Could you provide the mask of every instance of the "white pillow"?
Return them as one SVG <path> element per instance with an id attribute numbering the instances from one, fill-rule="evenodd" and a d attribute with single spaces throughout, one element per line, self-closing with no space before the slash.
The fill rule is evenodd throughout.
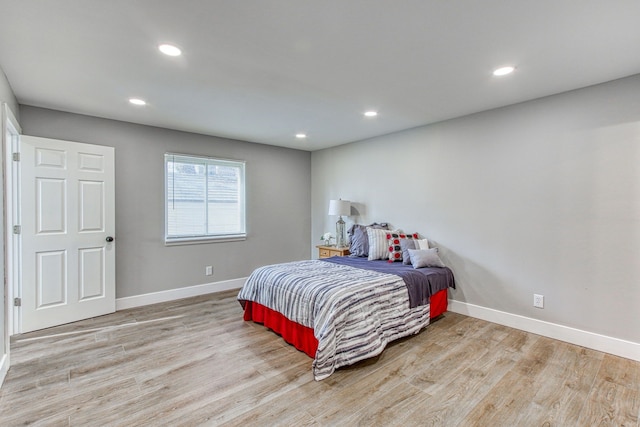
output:
<path id="1" fill-rule="evenodd" d="M 369 247 L 368 260 L 388 259 L 388 249 L 387 234 L 395 231 L 384 230 L 380 229 L 376 229 L 368 227 L 367 230 L 367 235 L 369 242 Z"/>
<path id="2" fill-rule="evenodd" d="M 414 269 L 426 267 L 445 267 L 438 255 L 438 248 L 431 248 L 433 249 L 422 250 L 408 249 L 412 265 Z"/>
<path id="3" fill-rule="evenodd" d="M 428 239 L 415 239 L 416 245 L 416 249 L 426 250 L 429 249 Z"/>

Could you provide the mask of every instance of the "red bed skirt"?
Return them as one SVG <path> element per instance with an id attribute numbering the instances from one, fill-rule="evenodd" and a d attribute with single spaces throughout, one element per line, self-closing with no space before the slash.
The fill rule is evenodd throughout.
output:
<path id="1" fill-rule="evenodd" d="M 244 310 L 244 320 L 260 323 L 282 336 L 285 341 L 315 359 L 318 343 L 312 329 L 291 321 L 279 313 L 255 302 L 246 301 Z M 448 306 L 447 289 L 435 293 L 430 299 L 430 318 L 432 319 L 440 315 L 446 311 Z"/>

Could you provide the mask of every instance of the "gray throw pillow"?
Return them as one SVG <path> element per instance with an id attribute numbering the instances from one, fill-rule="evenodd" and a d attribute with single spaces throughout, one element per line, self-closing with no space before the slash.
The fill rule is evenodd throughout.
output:
<path id="1" fill-rule="evenodd" d="M 428 267 L 445 267 L 438 255 L 438 248 L 430 248 L 432 249 L 422 250 L 408 249 L 409 255 L 410 255 L 411 263 L 415 269 L 419 268 Z"/>
<path id="2" fill-rule="evenodd" d="M 363 257 L 368 255 L 368 239 L 366 231 L 366 227 L 360 226 L 355 227 L 351 236 L 350 243 L 350 250 L 351 256 L 359 257 Z"/>
<path id="3" fill-rule="evenodd" d="M 402 253 L 403 264 L 407 265 L 411 264 L 411 260 L 408 249 L 417 249 L 416 246 L 416 242 L 412 239 L 401 239 L 400 242 Z"/>

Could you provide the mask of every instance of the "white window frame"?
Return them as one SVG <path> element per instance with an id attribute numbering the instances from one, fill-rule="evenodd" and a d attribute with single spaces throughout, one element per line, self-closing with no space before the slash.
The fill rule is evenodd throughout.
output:
<path id="1" fill-rule="evenodd" d="M 237 241 L 246 240 L 246 198 L 245 161 L 218 158 L 214 157 L 167 152 L 164 156 L 164 182 L 165 186 L 164 199 L 165 216 L 164 225 L 165 245 L 178 245 L 207 243 Z M 240 220 L 240 229 L 232 233 L 216 233 L 170 236 L 169 232 L 169 170 L 168 165 L 170 161 L 174 161 L 177 159 L 187 162 L 192 161 L 197 164 L 216 165 L 232 166 L 238 168 L 240 172 L 239 194 L 238 194 L 241 211 Z M 208 209 L 208 203 L 205 202 L 205 210 Z M 208 220 L 208 211 L 205 215 L 206 220 Z M 204 230 L 208 230 L 207 225 Z"/>

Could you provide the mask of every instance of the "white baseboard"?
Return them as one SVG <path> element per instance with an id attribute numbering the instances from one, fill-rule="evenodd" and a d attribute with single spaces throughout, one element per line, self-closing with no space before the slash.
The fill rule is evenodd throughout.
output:
<path id="1" fill-rule="evenodd" d="M 0 387 L 1 387 L 8 371 L 9 359 L 7 354 L 5 354 L 1 356 L 0 361 Z"/>
<path id="2" fill-rule="evenodd" d="M 120 310 L 148 305 L 201 295 L 235 289 L 239 289 L 244 285 L 246 278 L 235 279 L 198 285 L 157 292 L 116 299 L 116 310 Z"/>
<path id="3" fill-rule="evenodd" d="M 448 307 L 450 311 L 510 327 L 592 349 L 608 353 L 640 362 L 640 344 L 569 327 L 505 312 L 454 300 L 450 300 Z"/>

